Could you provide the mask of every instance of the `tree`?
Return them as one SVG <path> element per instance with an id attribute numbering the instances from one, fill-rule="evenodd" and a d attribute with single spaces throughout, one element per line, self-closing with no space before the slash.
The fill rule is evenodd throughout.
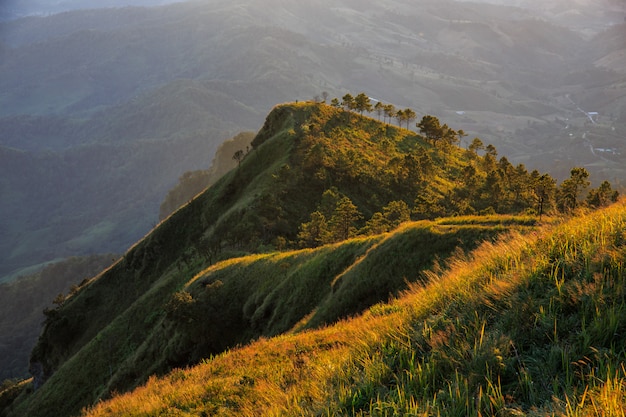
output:
<path id="1" fill-rule="evenodd" d="M 587 196 L 586 200 L 587 204 L 591 207 L 597 208 L 606 206 L 617 201 L 619 196 L 619 191 L 613 191 L 611 185 L 608 181 L 604 181 L 597 189 L 590 190 Z"/>
<path id="2" fill-rule="evenodd" d="M 355 107 L 355 100 L 353 96 L 351 94 L 347 93 L 342 97 L 342 101 L 341 103 L 345 110 L 349 111 L 354 109 Z"/>
<path id="3" fill-rule="evenodd" d="M 332 216 L 339 202 L 343 196 L 337 189 L 336 187 L 332 187 L 323 192 L 320 203 L 318 205 L 318 209 L 327 219 Z"/>
<path id="4" fill-rule="evenodd" d="M 441 128 L 441 139 L 443 139 L 447 146 L 448 145 L 452 145 L 458 143 L 460 140 L 460 138 L 455 130 L 449 128 L 447 124 L 444 124 Z"/>
<path id="5" fill-rule="evenodd" d="M 399 128 L 400 127 L 402 127 L 402 124 L 405 119 L 406 116 L 404 110 L 398 110 L 395 115 L 396 120 L 397 120 Z"/>
<path id="6" fill-rule="evenodd" d="M 409 125 L 416 119 L 417 115 L 412 109 L 408 108 L 407 107 L 404 111 L 404 120 L 406 121 L 407 125 L 407 129 L 409 129 Z"/>
<path id="7" fill-rule="evenodd" d="M 239 167 L 241 163 L 241 162 L 244 158 L 245 154 L 244 154 L 243 150 L 237 150 L 234 154 L 232 158 L 233 160 L 237 161 L 238 165 Z"/>
<path id="8" fill-rule="evenodd" d="M 366 223 L 365 228 L 360 232 L 369 235 L 376 235 L 384 233 L 390 230 L 387 222 L 382 213 L 376 211 L 372 216 Z"/>
<path id="9" fill-rule="evenodd" d="M 553 199 L 556 188 L 556 182 L 550 175 L 546 174 L 540 175 L 537 170 L 533 170 L 530 175 L 531 186 L 535 201 L 537 205 L 538 212 L 540 220 L 546 208 Z"/>
<path id="10" fill-rule="evenodd" d="M 340 103 L 338 98 L 333 98 L 330 104 L 332 107 L 339 108 L 341 107 L 341 103 Z"/>
<path id="11" fill-rule="evenodd" d="M 589 175 L 588 171 L 584 168 L 580 167 L 575 167 L 570 172 L 570 178 L 563 181 L 558 191 L 557 201 L 560 211 L 567 212 L 577 208 L 579 195 L 583 189 L 589 186 L 590 183 L 588 179 Z"/>
<path id="12" fill-rule="evenodd" d="M 298 239 L 301 247 L 316 247 L 327 242 L 328 238 L 328 225 L 325 216 L 319 211 L 315 211 L 310 215 L 311 220 L 309 222 L 301 224 L 299 233 L 298 234 Z"/>
<path id="13" fill-rule="evenodd" d="M 395 229 L 397 227 L 402 223 L 410 221 L 410 211 L 409 207 L 406 202 L 399 200 L 401 201 L 393 201 L 383 208 L 383 216 L 389 226 L 389 230 Z"/>
<path id="14" fill-rule="evenodd" d="M 378 101 L 374 107 L 374 109 L 376 112 L 378 116 L 378 117 L 379 122 L 381 117 L 384 113 L 384 106 L 382 102 Z"/>
<path id="15" fill-rule="evenodd" d="M 392 118 L 395 117 L 396 113 L 396 110 L 394 105 L 390 104 L 386 104 L 384 107 L 385 116 L 391 121 Z"/>
<path id="16" fill-rule="evenodd" d="M 419 128 L 420 134 L 424 135 L 427 139 L 434 143 L 438 140 L 442 138 L 442 129 L 438 118 L 434 116 L 429 115 L 425 115 L 421 120 L 416 126 Z"/>
<path id="17" fill-rule="evenodd" d="M 472 141 L 472 142 L 469 146 L 469 150 L 477 156 L 478 150 L 482 150 L 486 149 L 481 139 L 477 137 L 475 137 Z"/>
<path id="18" fill-rule="evenodd" d="M 329 222 L 330 231 L 334 241 L 340 241 L 348 239 L 356 234 L 356 229 L 354 225 L 356 221 L 362 218 L 362 216 L 358 209 L 348 197 L 344 196 L 339 201 Z"/>
<path id="19" fill-rule="evenodd" d="M 488 172 L 493 170 L 496 168 L 497 162 L 496 163 L 497 152 L 496 147 L 491 144 L 485 148 L 486 153 L 483 157 L 483 169 Z"/>
<path id="20" fill-rule="evenodd" d="M 368 113 L 372 111 L 372 107 L 371 102 L 368 96 L 364 93 L 360 93 L 355 97 L 354 102 L 354 109 L 358 111 L 362 115 L 364 111 L 367 111 Z"/>
<path id="21" fill-rule="evenodd" d="M 480 193 L 482 202 L 482 207 L 476 207 L 480 210 L 484 210 L 490 208 L 496 212 L 502 212 L 500 207 L 505 204 L 504 191 L 504 186 L 502 182 L 502 178 L 496 170 L 493 170 L 488 173 L 482 188 L 482 192 Z"/>
<path id="22" fill-rule="evenodd" d="M 420 133 L 435 144 L 442 139 L 445 146 L 457 143 L 459 139 L 457 138 L 458 132 L 452 129 L 445 124 L 442 126 L 438 118 L 430 115 L 425 115 L 416 126 L 420 129 Z"/>
<path id="23" fill-rule="evenodd" d="M 464 137 L 468 136 L 468 135 L 464 130 L 460 129 L 459 129 L 456 133 L 458 137 L 458 142 L 461 143 Z"/>
<path id="24" fill-rule="evenodd" d="M 413 213 L 417 219 L 429 219 L 443 216 L 447 214 L 444 205 L 444 198 L 431 188 L 426 188 L 418 194 L 413 204 L 414 206 Z"/>

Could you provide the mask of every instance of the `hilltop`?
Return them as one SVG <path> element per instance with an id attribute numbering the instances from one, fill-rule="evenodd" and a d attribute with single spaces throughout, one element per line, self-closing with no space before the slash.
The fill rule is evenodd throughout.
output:
<path id="1" fill-rule="evenodd" d="M 454 145 L 458 133 L 444 125 L 447 139 L 428 137 L 337 107 L 310 102 L 279 105 L 270 113 L 247 153 L 240 152 L 238 166 L 167 218 L 106 271 L 75 288 L 70 295 L 57 300 L 57 308 L 46 310 L 46 325 L 30 360 L 36 392 L 26 388 L 15 404 L 18 414 L 28 408 L 29 415 L 56 410 L 57 415 L 69 415 L 97 400 L 135 387 L 153 374 L 164 374 L 174 367 L 190 365 L 255 338 L 326 325 L 355 314 L 406 289 L 408 283 L 422 280 L 424 272 L 461 250 L 469 250 L 510 230 L 531 230 L 538 226 L 536 191 L 530 180 L 547 177 L 509 164 L 505 157 L 497 161 L 492 145 L 482 152 L 478 142 L 468 151 Z M 513 174 L 528 180 L 526 188 L 507 188 Z M 475 214 L 479 211 L 504 215 L 442 218 L 447 215 Z M 553 187 L 543 209 L 546 213 L 556 206 Z M 396 228 L 412 219 L 421 221 Z"/>

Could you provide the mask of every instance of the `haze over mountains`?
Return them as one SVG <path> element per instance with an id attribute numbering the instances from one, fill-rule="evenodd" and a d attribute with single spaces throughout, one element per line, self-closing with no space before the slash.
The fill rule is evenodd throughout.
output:
<path id="1" fill-rule="evenodd" d="M 493 143 L 514 162 L 523 162 L 532 168 L 547 169 L 558 178 L 565 178 L 571 165 L 581 165 L 618 185 L 624 176 L 621 147 L 626 121 L 624 86 L 626 72 L 624 24 L 609 27 L 620 20 L 620 2 L 578 2 L 561 6 L 563 13 L 579 16 L 589 25 L 559 26 L 559 20 L 547 21 L 544 6 L 540 9 L 445 1 L 402 2 L 398 1 L 355 2 L 215 1 L 149 7 L 78 11 L 8 21 L 0 25 L 0 117 L 3 181 L 2 228 L 2 276 L 27 266 L 78 253 L 122 251 L 156 222 L 160 201 L 182 172 L 207 167 L 218 144 L 241 130 L 257 130 L 264 116 L 276 102 L 311 99 L 325 91 L 340 98 L 346 91 L 368 91 L 374 98 L 439 117 L 488 143 Z M 550 3 L 552 15 L 557 3 Z"/>

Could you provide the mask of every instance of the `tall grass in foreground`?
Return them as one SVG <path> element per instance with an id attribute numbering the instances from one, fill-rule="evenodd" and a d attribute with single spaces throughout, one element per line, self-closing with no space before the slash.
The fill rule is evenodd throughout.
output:
<path id="1" fill-rule="evenodd" d="M 547 231 L 530 235 L 513 235 L 501 241 L 485 245 L 467 256 L 458 255 L 445 271 L 432 271 L 423 285 L 415 285 L 395 302 L 373 306 L 366 315 L 319 330 L 259 341 L 214 358 L 192 369 L 175 371 L 163 379 L 151 379 L 145 387 L 94 407 L 86 415 L 203 415 L 440 416 L 540 416 L 623 416 L 626 408 L 626 277 L 623 266 L 626 255 L 626 208 L 622 202 L 610 208 L 574 219 Z"/>

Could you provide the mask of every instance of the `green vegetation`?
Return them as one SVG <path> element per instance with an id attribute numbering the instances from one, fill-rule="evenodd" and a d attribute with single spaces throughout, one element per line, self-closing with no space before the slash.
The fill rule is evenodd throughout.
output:
<path id="1" fill-rule="evenodd" d="M 57 308 L 47 310 L 44 330 L 31 356 L 32 386 L 11 387 L 12 405 L 6 408 L 5 415 L 71 415 L 101 399 L 133 389 L 154 375 L 164 375 L 174 368 L 192 365 L 252 340 L 331 325 L 404 293 L 409 286 L 430 285 L 429 268 L 436 271 L 459 260 L 463 253 L 506 233 L 535 231 L 550 218 L 536 216 L 540 213 L 556 214 L 557 188 L 554 181 L 538 182 L 546 175 L 513 166 L 489 144 L 483 154 L 458 148 L 449 140 L 430 140 L 410 131 L 337 107 L 308 102 L 277 105 L 251 143 L 251 149 L 235 162 L 238 166 L 163 221 L 112 267 L 59 301 Z M 323 403 L 357 411 L 372 403 L 374 396 L 348 406 L 344 397 Z M 398 314 L 403 308 L 381 305 L 371 310 L 380 312 Z M 576 186 L 577 211 L 584 202 L 581 186 Z M 242 386 L 256 386 L 251 379 L 241 377 Z M 444 125 L 448 139 L 459 134 Z M 355 377 L 348 380 L 355 384 L 364 379 Z M 349 398 L 363 396 L 355 391 Z"/>
<path id="2" fill-rule="evenodd" d="M 162 378 L 151 378 L 144 386 L 84 410 L 85 416 L 160 415 L 278 415 L 379 416 L 402 415 L 478 416 L 482 415 L 583 416 L 622 416 L 626 405 L 626 353 L 625 346 L 626 296 L 623 270 L 626 221 L 626 206 L 623 202 L 592 214 L 579 216 L 532 234 L 512 234 L 496 242 L 485 244 L 471 254 L 456 254 L 444 268 L 425 274 L 423 279 L 395 301 L 377 304 L 360 316 L 325 328 L 263 339 L 210 358 L 191 368 L 174 370 Z"/>
<path id="3" fill-rule="evenodd" d="M 242 4 L 219 0 L 216 4 L 182 3 L 161 8 L 139 8 L 74 12 L 2 23 L 0 82 L 0 124 L 2 146 L 37 153 L 27 162 L 1 178 L 9 184 L 21 183 L 3 194 L 0 217 L 12 222 L 1 224 L 0 267 L 3 276 L 24 267 L 75 254 L 125 250 L 157 222 L 156 212 L 167 191 L 185 171 L 205 169 L 217 145 L 235 132 L 258 127 L 272 103 L 312 97 L 323 90 L 342 97 L 348 84 L 355 89 L 369 89 L 372 96 L 413 107 L 419 113 L 447 114 L 447 123 L 493 144 L 512 161 L 546 171 L 560 181 L 568 177 L 573 162 L 587 168 L 594 178 L 607 178 L 616 184 L 624 175 L 621 147 L 624 130 L 623 66 L 620 62 L 624 27 L 617 26 L 591 39 L 537 18 L 528 9 L 511 22 L 509 9 L 481 3 L 468 4 L 461 19 L 456 1 L 428 0 L 429 7 L 406 3 L 401 14 L 383 4 L 374 4 L 366 11 L 352 5 L 337 10 L 329 0 L 314 8 L 309 3 Z M 378 117 L 413 128 L 414 122 L 397 119 L 398 111 L 390 104 L 377 107 Z M 115 226 L 104 236 L 90 233 L 104 218 Z M 307 23 L 301 27 L 284 27 L 286 14 Z M 575 107 L 600 112 L 594 124 Z M 88 215 L 75 225 L 64 219 L 77 217 L 72 208 Z M 90 146 L 105 139 L 116 143 L 120 148 Z M 73 178 L 92 179 L 86 188 L 74 183 Z M 51 174 L 49 166 L 58 167 L 62 174 L 54 178 Z M 605 5 L 589 7 L 596 16 L 612 14 L 595 12 Z M 39 154 L 49 148 L 62 155 Z M 352 36 L 366 29 L 371 36 Z M 5 158 L 1 158 L 0 167 L 11 165 Z M 156 163 L 155 154 L 169 156 Z M 69 240 L 74 246 L 63 252 Z M 76 146 L 80 152 L 65 153 Z M 133 159 L 155 152 L 145 159 Z"/>
<path id="4" fill-rule="evenodd" d="M 120 269 L 129 267 L 128 263 L 122 262 L 63 302 L 62 306 L 49 312 L 44 338 L 33 352 L 32 361 L 42 365 L 42 373 L 37 378 L 50 378 L 22 405 L 13 412 L 38 416 L 38 409 L 66 416 L 110 392 L 124 392 L 148 380 L 149 376 L 163 374 L 178 366 L 186 366 L 262 336 L 272 336 L 298 329 L 314 328 L 359 313 L 368 307 L 399 293 L 411 282 L 421 282 L 425 269 L 463 248 L 470 250 L 484 240 L 490 240 L 507 231 L 528 229 L 524 220 L 508 217 L 508 226 L 498 227 L 481 225 L 478 217 L 473 225 L 437 225 L 430 222 L 408 223 L 393 233 L 352 240 L 311 250 L 246 256 L 220 262 L 194 275 L 188 268 L 171 268 L 146 290 L 142 290 L 139 283 L 126 284 L 121 288 L 112 288 L 107 280 L 123 280 Z M 117 309 L 112 320 L 93 336 L 97 321 L 104 321 L 105 309 Z M 140 294 L 126 309 L 119 303 Z M 79 337 L 88 342 L 77 348 Z M 101 300 L 114 299 L 115 306 Z M 145 269 L 142 277 L 150 277 L 150 273 Z"/>

